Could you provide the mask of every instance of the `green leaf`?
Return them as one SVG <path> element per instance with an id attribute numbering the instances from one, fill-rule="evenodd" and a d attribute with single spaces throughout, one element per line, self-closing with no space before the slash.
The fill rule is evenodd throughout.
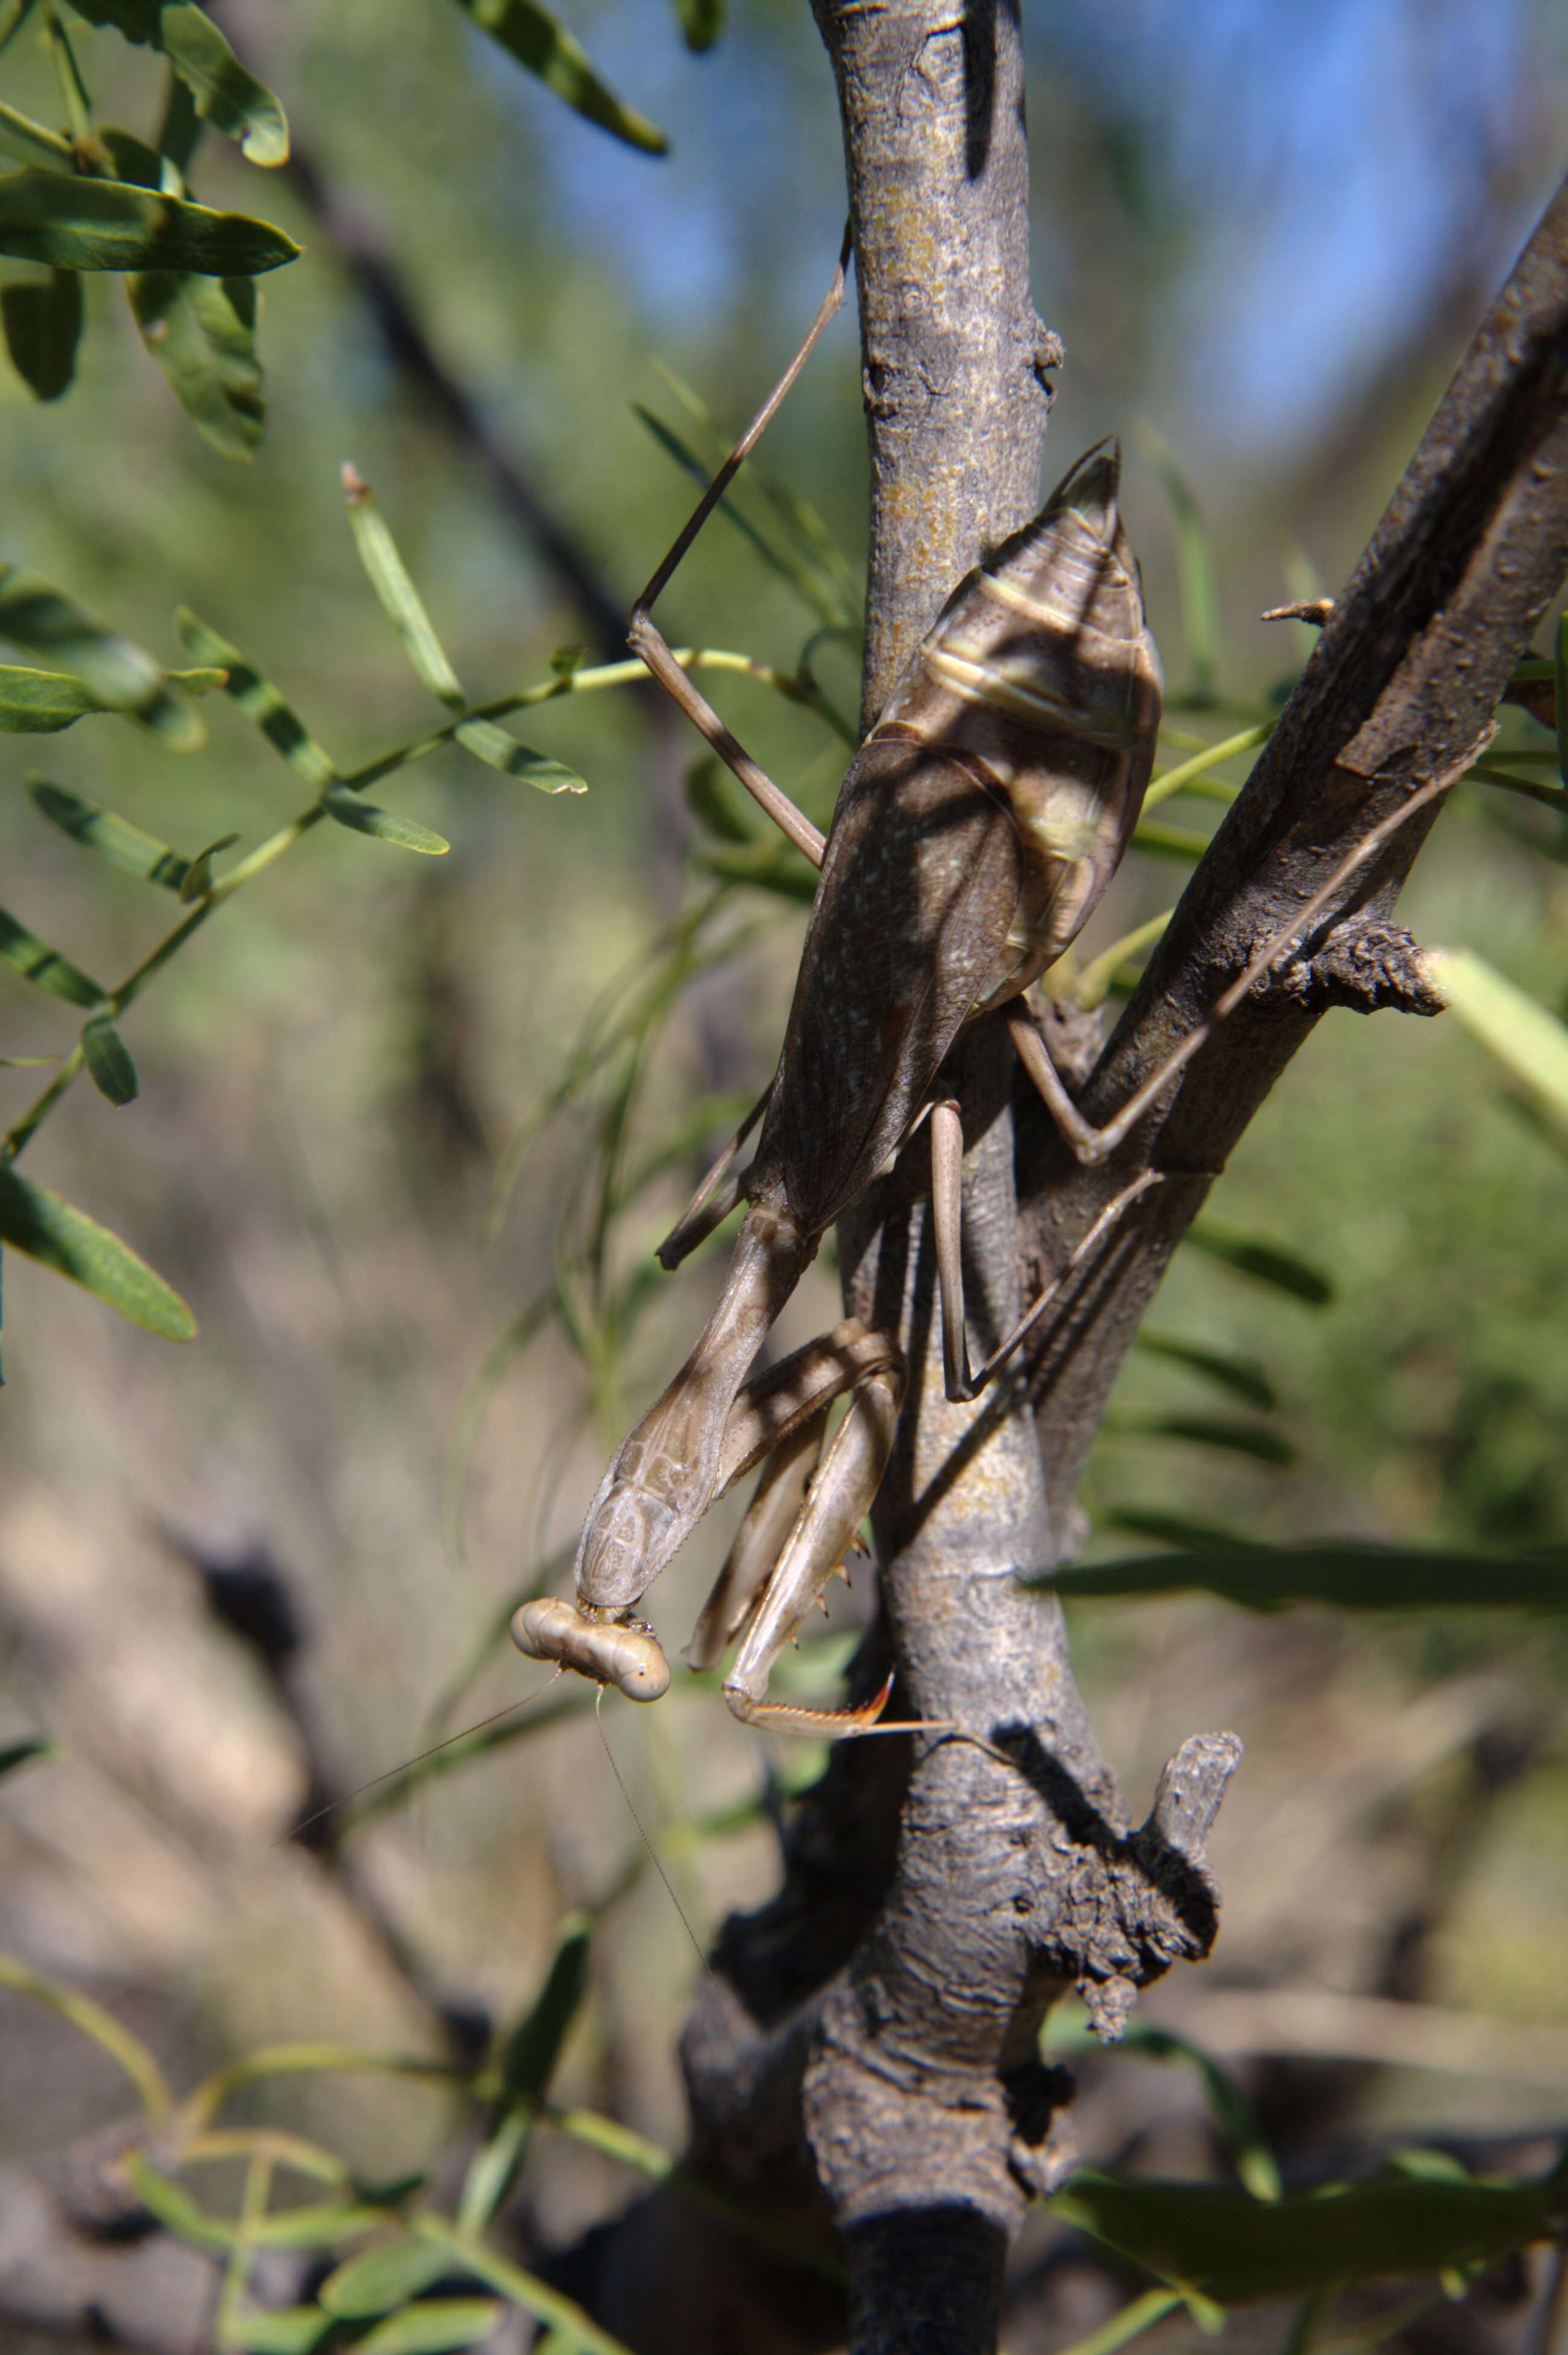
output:
<path id="1" fill-rule="evenodd" d="M 1188 863 L 1194 863 L 1202 858 L 1209 847 L 1210 837 L 1200 832 L 1152 820 L 1139 820 L 1132 837 L 1133 847 L 1149 854 Z"/>
<path id="2" fill-rule="evenodd" d="M 460 2206 L 460 2222 L 468 2231 L 480 2232 L 496 2212 L 521 2163 L 535 2108 L 548 2088 L 562 2046 L 586 1991 L 592 1923 L 587 1916 L 573 1913 L 561 1923 L 552 1964 L 538 1997 L 507 2041 L 501 2062 L 501 2090 L 492 2110 L 486 2139 L 469 2168 Z"/>
<path id="3" fill-rule="evenodd" d="M 1203 2185 L 1116 2179 L 1085 2171 L 1044 2204 L 1058 2220 L 1077 2227 L 1173 2285 L 1228 2305 L 1390 2275 L 1426 2273 L 1497 2259 L 1550 2233 L 1560 2220 L 1564 2199 L 1561 2184 L 1381 2181 L 1328 2186 L 1316 2192 L 1264 2202 L 1240 2192 Z"/>
<path id="4" fill-rule="evenodd" d="M 34 1735 L 0 1747 L 0 1779 L 35 1760 L 59 1754 L 58 1745 L 48 1737 Z"/>
<path id="5" fill-rule="evenodd" d="M 327 788 L 322 797 L 325 814 L 345 827 L 425 855 L 442 855 L 450 850 L 450 845 L 442 836 L 406 819 L 364 802 L 345 786 L 335 783 Z"/>
<path id="6" fill-rule="evenodd" d="M 495 2328 L 505 2310 L 497 2299 L 470 2299 L 418 2302 L 377 2325 L 367 2336 L 355 2342 L 359 2355 L 450 2355 L 450 2351 L 473 2348 Z"/>
<path id="7" fill-rule="evenodd" d="M 94 1084 L 112 1105 L 121 1107 L 135 1099 L 140 1089 L 133 1061 L 110 1016 L 96 1016 L 82 1027 L 81 1040 L 84 1060 Z"/>
<path id="8" fill-rule="evenodd" d="M 165 1338 L 182 1341 L 195 1337 L 197 1324 L 187 1302 L 117 1236 L 54 1193 L 22 1177 L 11 1165 L 0 1161 L 0 1240 L 79 1284 L 131 1321 Z"/>
<path id="9" fill-rule="evenodd" d="M 824 626 L 810 639 L 800 661 L 804 671 L 821 635 L 844 634 L 858 645 L 861 636 L 863 590 L 815 507 L 763 472 L 752 456 L 735 481 L 757 496 L 771 512 L 772 530 L 750 521 L 727 493 L 720 506 L 764 559 L 797 592 Z M 698 428 L 700 452 L 697 454 L 649 413 L 635 407 L 635 412 L 666 450 L 702 489 L 729 458 L 736 437 L 725 432 L 695 389 L 662 362 L 655 362 L 656 371 Z"/>
<path id="10" fill-rule="evenodd" d="M 245 2239 L 253 2246 L 297 2248 L 329 2247 L 368 2232 L 385 2222 L 383 2211 L 361 2202 L 337 2200 L 299 2207 L 272 2214 L 245 2226 Z"/>
<path id="11" fill-rule="evenodd" d="M 0 666 L 0 731 L 21 733 L 59 732 L 83 716 L 107 709 L 80 678 L 66 674 L 11 666 Z"/>
<path id="12" fill-rule="evenodd" d="M 75 169 L 75 155 L 69 140 L 5 104 L 0 103 L 0 151 L 26 164 L 39 164 L 63 172 Z"/>
<path id="13" fill-rule="evenodd" d="M 38 1068 L 57 1062 L 61 1059 L 57 1055 L 48 1055 L 0 1056 L 0 1068 Z"/>
<path id="14" fill-rule="evenodd" d="M 586 1993 L 592 1923 L 584 1913 L 567 1914 L 558 1931 L 556 1951 L 540 1992 L 508 2040 L 501 2062 L 502 2100 L 507 2104 L 539 2101 L 547 2092 L 567 2034 Z"/>
<path id="15" fill-rule="evenodd" d="M 197 113 L 220 132 L 241 141 L 243 155 L 255 165 L 269 166 L 283 164 L 290 151 L 285 114 L 275 96 L 240 64 L 217 26 L 188 0 L 69 0 L 77 14 L 97 26 L 111 25 L 131 42 L 160 48 L 195 99 Z"/>
<path id="16" fill-rule="evenodd" d="M 1243 1455 L 1260 1462 L 1284 1467 L 1296 1462 L 1296 1451 L 1291 1443 L 1277 1432 L 1256 1424 L 1220 1417 L 1115 1412 L 1106 1417 L 1103 1426 L 1108 1434 L 1119 1437 L 1141 1436 L 1174 1440 Z"/>
<path id="17" fill-rule="evenodd" d="M 127 295 L 144 343 L 199 432 L 221 454 L 248 461 L 263 436 L 265 420 L 261 369 L 256 348 L 257 295 L 252 279 L 240 277 L 223 278 L 147 271 L 127 280 Z"/>
<path id="18" fill-rule="evenodd" d="M 50 995 L 83 1007 L 96 1007 L 103 1003 L 108 994 L 68 959 L 54 951 L 0 910 L 0 957 Z"/>
<path id="19" fill-rule="evenodd" d="M 482 718 L 464 721 L 454 731 L 457 742 L 491 767 L 524 782 L 547 794 L 581 794 L 588 792 L 587 782 L 567 765 L 522 745 L 496 724 Z"/>
<path id="20" fill-rule="evenodd" d="M 219 2339 L 213 2343 L 226 2350 L 243 2350 L 245 2355 L 310 2355 L 332 2328 L 332 2320 L 317 2305 L 269 2310 L 243 2309 L 227 2315 Z"/>
<path id="21" fill-rule="evenodd" d="M 376 2316 L 400 2306 L 439 2279 L 462 2271 L 461 2261 L 428 2241 L 405 2236 L 390 2241 L 350 2259 L 330 2275 L 319 2290 L 320 2304 L 332 2316 L 347 2319 Z"/>
<path id="22" fill-rule="evenodd" d="M 1285 1293 L 1312 1306 L 1328 1305 L 1336 1296 L 1331 1279 L 1293 1252 L 1205 1217 L 1189 1226 L 1182 1241 L 1254 1281 Z"/>
<path id="23" fill-rule="evenodd" d="M 1097 1517 L 1097 1526 L 1147 1538 L 1164 1545 L 1194 1553 L 1251 1545 L 1253 1540 L 1195 1518 L 1141 1508 L 1115 1507 Z"/>
<path id="24" fill-rule="evenodd" d="M 43 815 L 66 834 L 97 852 L 117 869 L 178 892 L 189 870 L 189 863 L 168 847 L 113 813 L 40 779 L 28 785 L 29 795 Z"/>
<path id="25" fill-rule="evenodd" d="M 169 750 L 194 751 L 206 742 L 206 730 L 200 717 L 173 687 L 162 667 L 144 649 L 109 631 L 39 575 L 0 564 L 0 638 L 58 660 L 82 683 L 101 708 L 124 714 L 154 731 Z"/>
<path id="26" fill-rule="evenodd" d="M 718 840 L 736 844 L 752 844 L 764 837 L 764 825 L 756 804 L 747 795 L 716 755 L 699 757 L 686 772 L 685 796 L 690 810 Z"/>
<path id="27" fill-rule="evenodd" d="M 368 485 L 347 462 L 340 473 L 357 552 L 380 603 L 400 635 L 417 675 L 432 694 L 450 709 L 463 710 L 467 700 Z"/>
<path id="28" fill-rule="evenodd" d="M 301 250 L 281 230 L 259 218 L 216 211 L 168 195 L 119 182 L 28 169 L 0 176 L 0 252 L 61 269 L 121 272 L 158 269 L 247 277 L 271 271 L 296 258 Z"/>
<path id="29" fill-rule="evenodd" d="M 123 2156 L 122 2165 L 144 2207 L 168 2231 L 189 2244 L 211 2250 L 226 2251 L 235 2244 L 236 2227 L 205 2211 L 181 2185 L 152 2166 L 141 2150 L 132 2149 Z"/>
<path id="30" fill-rule="evenodd" d="M 18 373 L 41 402 L 59 398 L 71 383 L 83 313 L 80 279 L 73 271 L 55 269 L 47 282 L 17 282 L 0 289 L 0 305 L 8 353 Z"/>
<path id="31" fill-rule="evenodd" d="M 240 835 L 232 832 L 216 839 L 197 853 L 191 862 L 178 890 L 178 897 L 183 903 L 190 903 L 207 895 L 212 889 L 211 861 L 219 853 L 231 847 L 240 840 Z"/>
<path id="32" fill-rule="evenodd" d="M 769 837 L 746 847 L 727 847 L 704 852 L 699 862 L 707 872 L 729 881 L 747 884 L 807 908 L 815 902 L 819 878 L 817 870 L 790 844 Z"/>
<path id="33" fill-rule="evenodd" d="M 172 2107 L 172 2096 L 155 2059 L 140 2040 L 91 1998 L 34 1969 L 9 1954 L 0 1953 L 0 1985 L 52 2011 L 109 2054 L 130 2080 L 148 2117 L 156 2123 L 166 2118 Z"/>
<path id="34" fill-rule="evenodd" d="M 578 41 L 534 0 L 457 0 L 472 20 L 576 112 L 633 146 L 653 154 L 665 154 L 668 144 L 664 133 L 644 117 L 617 100 L 598 77 Z"/>
<path id="35" fill-rule="evenodd" d="M 1180 1337 L 1144 1328 L 1138 1333 L 1134 1346 L 1145 1352 L 1185 1367 L 1264 1412 L 1277 1408 L 1277 1395 L 1264 1369 L 1256 1361 L 1186 1341 Z"/>
<path id="36" fill-rule="evenodd" d="M 176 614 L 176 630 L 183 645 L 201 662 L 219 666 L 226 675 L 224 690 L 293 768 L 318 792 L 336 777 L 336 766 L 278 690 L 246 661 L 239 650 L 188 609 L 181 607 Z"/>
<path id="37" fill-rule="evenodd" d="M 1559 1125 L 1568 1129 L 1568 1025 L 1471 951 L 1426 951 L 1422 962 L 1441 996 L 1460 1019 L 1513 1077 L 1523 1082 Z"/>
<path id="38" fill-rule="evenodd" d="M 477 2276 L 544 2325 L 563 2334 L 582 2355 L 630 2355 L 625 2344 L 600 2328 L 572 2299 L 476 2241 L 469 2241 L 447 2219 L 428 2213 L 416 2219 L 417 2229 L 438 2244 L 448 2249 Z"/>
<path id="39" fill-rule="evenodd" d="M 1117 2051 L 1158 2062 L 1177 2061 L 1192 2067 L 1241 2179 L 1255 2200 L 1275 2200 L 1284 2191 L 1279 2170 L 1251 2102 L 1232 2076 L 1201 2047 L 1184 2037 L 1136 2018 L 1126 2024 Z M 1056 2012 L 1050 2017 L 1042 2041 L 1051 2057 L 1068 2057 L 1102 2049 L 1085 2014 Z"/>
<path id="40" fill-rule="evenodd" d="M 725 0 L 675 0 L 687 47 L 694 52 L 702 53 L 715 43 L 723 26 L 725 16 Z"/>
<path id="41" fill-rule="evenodd" d="M 1229 1540 L 1221 1547 L 1062 1568 L 1042 1582 L 1073 1597 L 1154 1594 L 1198 1589 L 1260 1612 L 1306 1603 L 1342 1609 L 1429 1611 L 1459 1608 L 1520 1608 L 1558 1613 L 1568 1610 L 1568 1551 L 1497 1556 L 1343 1542 L 1279 1549 Z"/>
<path id="42" fill-rule="evenodd" d="M 1136 427 L 1136 438 L 1157 474 L 1170 504 L 1176 522 L 1180 602 L 1189 668 L 1189 691 L 1195 699 L 1206 700 L 1216 692 L 1219 608 L 1214 563 L 1209 538 L 1191 486 L 1172 448 L 1146 420 Z"/>

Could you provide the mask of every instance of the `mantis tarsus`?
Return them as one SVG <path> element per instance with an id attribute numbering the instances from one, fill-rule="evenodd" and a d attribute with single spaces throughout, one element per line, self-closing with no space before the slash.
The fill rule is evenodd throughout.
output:
<path id="1" fill-rule="evenodd" d="M 673 657 L 650 614 L 654 603 L 787 391 L 843 295 L 844 262 L 804 345 L 638 600 L 627 635 L 652 672 L 793 843 L 822 869 L 775 1078 L 658 1252 L 672 1268 L 742 1199 L 748 1204 L 720 1299 L 687 1362 L 613 1456 L 587 1519 L 575 1564 L 575 1599 L 526 1604 L 512 1622 L 518 1647 L 648 1700 L 667 1689 L 670 1668 L 635 1605 L 719 1495 L 760 1462 L 764 1475 L 686 1657 L 705 1668 L 740 1635 L 724 1696 L 741 1721 L 837 1736 L 877 1731 L 888 1689 L 859 1710 L 827 1711 L 767 1701 L 768 1673 L 851 1544 L 886 1466 L 907 1374 L 896 1340 L 851 1320 L 749 1380 L 760 1346 L 831 1227 L 929 1117 L 934 1239 L 948 1396 L 972 1400 L 1029 1336 L 1065 1282 L 1157 1177 L 1147 1171 L 1112 1200 L 1053 1281 L 976 1372 L 967 1360 L 961 1269 L 962 1115 L 939 1085 L 942 1062 L 966 1022 L 1001 1009 L 1023 1065 L 1080 1161 L 1098 1162 L 1119 1146 L 1255 980 L 1282 962 L 1350 870 L 1447 777 L 1414 794 L 1226 990 L 1209 1016 L 1101 1131 L 1087 1126 L 1056 1071 L 1022 994 L 1075 938 L 1116 869 L 1136 821 L 1151 770 L 1163 687 L 1137 570 L 1117 512 L 1119 451 L 1104 442 L 1080 460 L 1036 517 L 959 584 L 918 649 L 846 775 L 827 841 L 748 755 Z M 848 1412 L 826 1446 L 828 1411 L 846 1393 Z M 757 1152 L 744 1171 L 734 1165 L 759 1120 Z"/>

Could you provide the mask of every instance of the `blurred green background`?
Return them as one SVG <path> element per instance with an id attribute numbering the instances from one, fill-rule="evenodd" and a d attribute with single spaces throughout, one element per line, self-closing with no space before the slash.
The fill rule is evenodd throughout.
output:
<path id="1" fill-rule="evenodd" d="M 592 1381 L 559 1327 L 507 1370 L 480 1420 L 462 1485 L 461 1544 L 442 1508 L 466 1387 L 511 1318 L 550 1281 L 558 1220 L 581 1201 L 588 1114 L 564 1119 L 528 1159 L 487 1241 L 496 1159 L 531 1105 L 559 1078 L 589 1004 L 701 890 L 680 783 L 696 749 L 645 693 L 560 702 L 513 724 L 581 771 L 587 798 L 543 798 L 449 750 L 389 782 L 379 798 L 448 837 L 444 860 L 323 828 L 234 899 L 126 1017 L 142 1093 L 113 1111 L 83 1082 L 29 1148 L 26 1167 L 123 1234 L 182 1290 L 200 1322 L 194 1345 L 172 1348 L 8 1253 L 0 1423 L 0 1738 L 57 1734 L 65 1756 L 17 1776 L 0 1812 L 0 1943 L 94 1990 L 136 2023 L 177 2073 L 267 2038 L 351 2034 L 361 2042 L 432 2044 L 431 1987 L 507 2016 L 536 1983 L 562 1907 L 599 1902 L 641 1852 L 591 1727 L 574 1721 L 453 1776 L 356 1844 L 356 1871 L 416 1962 L 389 1959 L 363 1898 L 297 1849 L 276 1844 L 304 1799 L 297 1732 L 242 1650 L 205 1613 L 188 1557 L 285 1573 L 311 1637 L 300 1670 L 341 1778 L 358 1781 L 418 1747 L 436 1696 L 506 1600 L 574 1534 L 608 1448 L 688 1347 L 712 1295 L 721 1253 L 656 1293 Z M 1213 552 L 1221 697 L 1254 698 L 1289 677 L 1306 652 L 1262 607 L 1343 580 L 1568 153 L 1568 27 L 1548 0 L 1027 3 L 1039 302 L 1068 353 L 1047 448 L 1052 478 L 1093 438 L 1119 430 L 1152 616 L 1175 685 L 1190 679 L 1178 535 L 1147 432 L 1178 454 Z M 666 128 L 671 152 L 641 155 L 571 114 L 441 0 L 230 5 L 215 13 L 280 95 L 304 149 L 356 233 L 391 263 L 451 372 L 620 611 L 687 512 L 690 487 L 633 414 L 677 418 L 662 357 L 737 428 L 774 378 L 827 282 L 843 206 L 826 55 L 803 5 L 744 0 L 719 47 L 699 59 L 654 0 L 602 0 L 570 20 L 616 91 Z M 1121 1511 L 1186 1516 L 1268 1538 L 1359 1533 L 1413 1542 L 1561 1545 L 1568 1533 L 1568 1163 L 1513 1104 L 1480 1050 L 1454 1024 L 1328 1018 L 1216 1189 L 1213 1214 L 1325 1271 L 1333 1298 L 1315 1308 L 1185 1251 L 1152 1325 L 1260 1362 L 1281 1402 L 1271 1415 L 1218 1395 L 1178 1364 L 1134 1357 L 1089 1478 L 1102 1552 Z M 1484 2068 L 1378 2068 L 1330 2035 L 1308 2094 L 1309 2062 L 1253 2065 L 1296 2120 L 1449 2122 L 1476 2134 L 1568 2115 L 1568 1758 L 1556 1622 L 1252 1620 L 1216 1603 L 1081 1606 L 1074 1642 L 1100 1735 L 1138 1813 L 1160 1762 L 1200 1724 L 1233 1724 L 1249 1757 L 1221 1820 L 1214 1859 L 1227 1894 L 1216 1961 L 1153 2014 L 1186 2018 L 1221 1989 L 1307 1986 L 1349 1998 L 1397 1996 L 1501 2022 Z M 184 602 L 244 649 L 346 766 L 439 723 L 357 562 L 337 470 L 350 459 L 373 485 L 466 687 L 476 698 L 547 677 L 554 650 L 607 649 L 389 352 L 338 243 L 284 174 L 207 139 L 196 175 L 205 202 L 261 213 L 296 237 L 304 256 L 261 282 L 267 432 L 251 465 L 199 440 L 144 353 L 113 281 L 92 282 L 78 383 L 42 406 L 2 377 L 6 501 L 0 546 L 172 665 Z M 210 742 L 178 761 L 108 719 L 53 738 L 7 739 L 0 801 L 5 905 L 101 977 L 129 968 L 157 936 L 168 907 L 38 819 L 22 787 L 36 775 L 191 848 L 233 828 L 250 849 L 307 797 L 221 698 L 205 703 Z M 1445 814 L 1401 911 L 1424 940 L 1478 949 L 1540 999 L 1568 1012 L 1568 843 L 1557 820 L 1467 785 Z M 702 1818 L 804 1767 L 765 1747 L 679 1671 L 671 1701 L 636 1720 L 607 1707 L 604 1724 L 699 1934 L 775 1872 L 765 1824 L 702 1838 Z M 607 1913 L 595 1945 L 595 1998 L 568 2055 L 572 2083 L 673 2145 L 681 2133 L 671 2045 L 695 1962 L 666 1895 L 645 1873 Z M 740 891 L 724 920 L 756 937 L 682 995 L 635 1108 L 635 1153 L 653 1153 L 700 1090 L 752 1094 L 773 1065 L 803 911 Z M 766 470 L 810 500 L 858 568 L 864 537 L 859 373 L 852 323 L 837 324 L 773 430 Z M 716 521 L 669 592 L 670 636 L 793 664 L 810 620 L 739 536 Z M 40 2149 L 105 2115 L 117 2096 L 62 2023 L 31 2019 L 0 2060 L 0 2158 Z M 433 2095 L 294 2088 L 271 2112 L 418 2160 L 444 2114 Z M 792 789 L 827 805 L 841 765 L 830 734 L 757 686 L 720 682 L 715 698 Z M 529 2178 L 531 2214 L 546 2241 L 613 2204 L 626 2188 L 608 2161 L 565 2162 Z M 147 131 L 161 81 L 112 31 L 80 39 L 102 116 Z M 1091 2063 L 1080 2137 L 1107 2160 L 1131 2133 L 1138 2063 Z M 71 1016 L 0 966 L 0 1052 L 59 1051 Z M 1084 956 L 1168 904 L 1184 871 L 1136 857 L 1096 920 Z M 614 1224 L 621 1274 L 642 1263 L 689 1187 L 695 1147 Z M 731 1518 L 715 1521 L 650 1599 L 661 1632 L 683 1642 Z M 1185 1412 L 1276 1436 L 1291 1462 L 1136 1428 Z M 58 112 L 40 59 L 7 59 L 6 96 L 49 121 Z M 464 1707 L 497 1709 L 540 1672 L 496 1658 Z M 832 1319 L 832 1273 L 802 1291 L 783 1347 Z M 1553 2065 L 1509 2061 L 1512 2023 L 1555 2026 Z M 1198 2130 L 1169 2108 L 1143 2122 L 1157 2157 Z M 16 1118 L 38 1074 L 0 1070 L 0 1103 Z M 824 677 L 852 708 L 852 664 L 830 654 Z"/>

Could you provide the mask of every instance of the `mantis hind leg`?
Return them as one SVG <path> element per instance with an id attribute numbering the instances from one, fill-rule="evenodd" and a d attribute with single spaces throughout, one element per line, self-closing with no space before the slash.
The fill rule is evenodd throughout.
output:
<path id="1" fill-rule="evenodd" d="M 1147 1170 L 1105 1206 L 1061 1269 L 977 1370 L 971 1370 L 968 1352 L 962 1263 L 961 1176 L 964 1146 L 960 1109 L 953 1101 L 938 1101 L 931 1108 L 931 1151 L 933 1216 L 942 1318 L 944 1382 L 947 1397 L 961 1403 L 975 1400 L 1029 1336 L 1080 1268 L 1083 1266 L 1136 1199 L 1161 1181 L 1161 1173 Z"/>

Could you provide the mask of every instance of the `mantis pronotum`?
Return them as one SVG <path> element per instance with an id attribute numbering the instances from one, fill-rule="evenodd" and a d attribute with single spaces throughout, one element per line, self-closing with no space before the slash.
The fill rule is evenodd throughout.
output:
<path id="1" fill-rule="evenodd" d="M 763 1476 L 686 1657 L 705 1668 L 740 1635 L 724 1696 L 741 1721 L 839 1736 L 877 1731 L 888 1689 L 862 1709 L 830 1712 L 768 1702 L 768 1673 L 851 1543 L 886 1466 L 907 1373 L 895 1339 L 851 1319 L 751 1380 L 752 1359 L 827 1231 L 929 1117 L 934 1236 L 948 1396 L 972 1400 L 1028 1337 L 1066 1281 L 1157 1177 L 1147 1171 L 1109 1204 L 1063 1268 L 976 1373 L 967 1362 L 961 1273 L 961 1112 L 940 1090 L 940 1065 L 966 1023 L 1000 1009 L 1024 1067 L 1080 1161 L 1099 1162 L 1120 1144 L 1254 981 L 1284 961 L 1328 900 L 1394 826 L 1455 780 L 1445 775 L 1411 795 L 1228 988 L 1209 1015 L 1102 1131 L 1087 1126 L 1055 1071 L 1023 994 L 1078 934 L 1125 854 L 1150 775 L 1161 703 L 1161 672 L 1117 505 L 1119 452 L 1104 442 L 1079 461 L 1038 515 L 957 586 L 905 670 L 846 775 L 827 841 L 749 756 L 672 657 L 650 609 L 797 374 L 842 296 L 843 263 L 805 344 L 637 602 L 628 634 L 634 648 L 784 832 L 821 870 L 779 1066 L 771 1085 L 658 1252 L 672 1268 L 742 1199 L 748 1206 L 721 1297 L 687 1362 L 613 1456 L 589 1515 L 575 1563 L 575 1599 L 526 1604 L 512 1622 L 518 1648 L 648 1700 L 668 1689 L 669 1665 L 635 1606 L 719 1495 L 761 1462 Z M 848 1412 L 825 1446 L 829 1408 L 848 1393 Z M 759 1119 L 762 1132 L 749 1167 L 733 1167 Z"/>

